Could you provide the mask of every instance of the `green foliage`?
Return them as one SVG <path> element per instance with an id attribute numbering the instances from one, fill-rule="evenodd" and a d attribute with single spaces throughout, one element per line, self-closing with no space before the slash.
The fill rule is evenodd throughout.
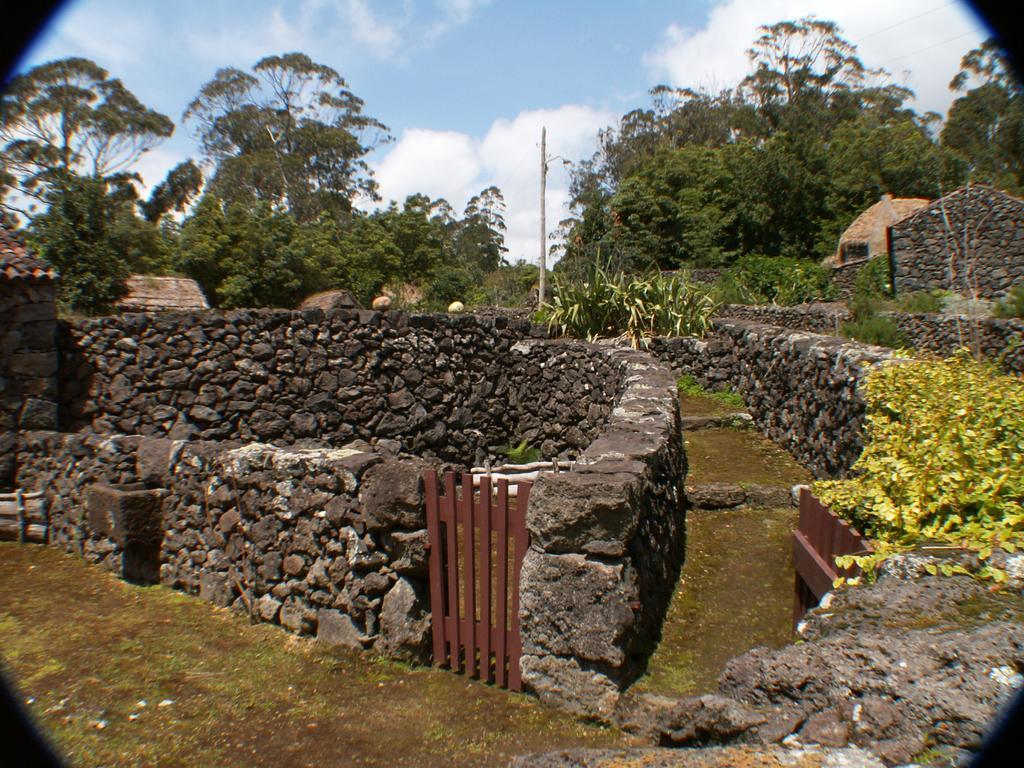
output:
<path id="1" fill-rule="evenodd" d="M 175 126 L 169 118 L 144 106 L 120 81 L 94 62 L 83 58 L 67 58 L 41 64 L 13 78 L 0 93 L 0 166 L 5 170 L 0 176 L 0 200 L 7 191 L 15 190 L 33 201 L 46 203 L 46 192 L 54 186 L 65 187 L 61 193 L 67 195 L 66 179 L 74 174 L 111 180 L 128 168 L 144 153 L 171 135 Z"/>
<path id="2" fill-rule="evenodd" d="M 818 264 L 798 259 L 749 255 L 743 257 L 720 278 L 717 284 L 717 298 L 722 302 L 790 305 L 831 298 L 832 288 L 828 271 Z"/>
<path id="3" fill-rule="evenodd" d="M 943 311 L 946 299 L 949 295 L 949 291 L 937 290 L 928 290 L 926 291 L 917 291 L 900 295 L 897 301 L 897 306 L 900 311 L 911 313 L 939 313 Z"/>
<path id="4" fill-rule="evenodd" d="M 677 388 L 681 394 L 693 396 L 713 398 L 727 405 L 737 408 L 743 408 L 745 404 L 741 395 L 730 387 L 719 390 L 707 390 L 690 374 L 685 374 L 677 380 Z"/>
<path id="5" fill-rule="evenodd" d="M 517 445 L 505 445 L 497 447 L 497 452 L 507 456 L 509 463 L 514 464 L 528 464 L 537 461 L 541 458 L 541 450 L 530 445 L 526 439 L 522 439 Z"/>
<path id="6" fill-rule="evenodd" d="M 390 140 L 387 127 L 363 113 L 363 104 L 336 70 L 315 62 L 302 52 L 264 57 L 252 67 L 251 73 L 230 67 L 219 70 L 184 111 L 184 119 L 193 125 L 204 156 L 215 164 L 209 189 L 227 203 L 241 202 L 249 207 L 259 202 L 275 203 L 303 223 L 313 222 L 325 212 L 335 216 L 351 212 L 353 200 L 361 193 L 374 198 L 376 188 L 366 161 L 367 154 L 378 145 Z"/>
<path id="7" fill-rule="evenodd" d="M 585 280 L 576 281 L 563 280 L 555 276 L 552 303 L 544 308 L 542 316 L 549 326 L 563 334 L 591 340 L 603 337 L 628 336 L 635 347 L 643 346 L 649 336 L 704 335 L 716 306 L 708 295 L 697 290 L 685 274 L 674 273 L 670 275 L 655 272 L 633 278 L 621 272 L 611 273 L 594 264 Z"/>
<path id="8" fill-rule="evenodd" d="M 854 296 L 865 298 L 879 298 L 891 296 L 892 291 L 891 265 L 886 257 L 877 257 L 870 260 L 859 269 L 854 281 Z"/>
<path id="9" fill-rule="evenodd" d="M 38 253 L 60 272 L 59 300 L 68 310 L 88 314 L 97 314 L 109 310 L 116 300 L 124 295 L 124 280 L 129 273 L 128 265 L 115 245 L 114 231 L 120 218 L 133 216 L 130 207 L 109 192 L 107 182 L 98 178 L 66 176 L 60 185 L 52 185 L 44 196 L 48 209 L 34 219 L 30 231 L 31 243 Z"/>
<path id="10" fill-rule="evenodd" d="M 877 543 L 878 555 L 851 559 L 870 569 L 887 556 L 925 541 L 970 548 L 984 562 L 996 546 L 1012 552 L 1024 542 L 1024 380 L 1001 374 L 993 363 L 976 361 L 966 351 L 946 360 L 905 360 L 870 371 L 862 388 L 867 407 L 865 448 L 849 479 L 815 483 L 815 494 Z M 1005 577 L 999 570 L 984 566 L 980 574 L 999 580 Z"/>
<path id="11" fill-rule="evenodd" d="M 1004 297 L 997 302 L 993 309 L 993 313 L 995 317 L 1004 318 L 1020 318 L 1024 317 L 1024 283 L 1016 283 Z"/>
<path id="12" fill-rule="evenodd" d="M 907 338 L 890 318 L 883 315 L 872 314 L 855 319 L 843 325 L 840 332 L 844 337 L 868 344 L 896 349 L 906 348 L 909 344 Z"/>

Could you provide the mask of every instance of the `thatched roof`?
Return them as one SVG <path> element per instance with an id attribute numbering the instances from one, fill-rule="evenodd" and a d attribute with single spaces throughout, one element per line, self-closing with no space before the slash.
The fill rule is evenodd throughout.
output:
<path id="1" fill-rule="evenodd" d="M 298 309 L 320 309 L 325 312 L 335 309 L 342 309 L 359 308 L 359 304 L 350 292 L 343 290 L 331 290 L 314 294 L 303 300 Z"/>
<path id="2" fill-rule="evenodd" d="M 845 231 L 840 238 L 839 248 L 835 256 L 830 260 L 834 266 L 853 260 L 847 256 L 847 251 L 852 251 L 851 246 L 858 246 L 863 258 L 868 258 L 886 252 L 886 231 L 888 227 L 914 214 L 931 203 L 929 199 L 915 198 L 894 198 L 885 193 L 879 201 L 861 213 Z"/>
<path id="3" fill-rule="evenodd" d="M 21 238 L 0 221 L 0 279 L 53 280 L 58 274 L 50 267 L 31 253 L 26 247 Z"/>
<path id="4" fill-rule="evenodd" d="M 188 278 L 141 275 L 132 275 L 124 281 L 128 292 L 118 303 L 118 308 L 123 311 L 137 311 L 144 312 L 170 310 L 187 310 L 208 309 L 209 305 L 201 289 L 196 281 Z"/>

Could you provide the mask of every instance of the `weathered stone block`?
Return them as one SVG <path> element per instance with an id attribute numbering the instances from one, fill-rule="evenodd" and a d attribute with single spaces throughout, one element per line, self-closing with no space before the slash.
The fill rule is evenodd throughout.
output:
<path id="1" fill-rule="evenodd" d="M 426 527 L 424 495 L 422 477 L 423 471 L 430 466 L 427 462 L 410 458 L 399 460 L 386 460 L 369 468 L 363 476 L 358 498 L 362 508 L 364 521 L 370 530 L 396 528 L 417 529 Z"/>
<path id="2" fill-rule="evenodd" d="M 141 485 L 116 486 L 101 484 L 93 484 L 86 489 L 86 510 L 88 523 L 93 532 L 109 539 L 122 550 L 121 576 L 127 580 L 154 583 L 160 580 L 160 550 L 163 537 L 162 508 L 163 490 L 145 490 Z"/>
<path id="3" fill-rule="evenodd" d="M 429 659 L 431 636 L 431 618 L 424 599 L 407 579 L 400 578 L 383 598 L 380 616 L 380 646 L 388 655 L 415 661 L 425 661 Z"/>
<path id="4" fill-rule="evenodd" d="M 348 615 L 338 610 L 330 609 L 321 609 L 318 613 L 317 641 L 328 645 L 340 647 L 352 650 L 362 650 L 368 639 L 358 628 Z"/>
<path id="5" fill-rule="evenodd" d="M 556 474 L 543 474 L 538 477 L 531 493 L 527 519 L 533 545 L 551 553 L 592 553 L 621 558 L 636 529 L 641 512 L 642 496 L 639 491 L 643 478 L 635 474 L 586 474 L 567 472 Z"/>
<path id="6" fill-rule="evenodd" d="M 227 573 L 213 572 L 200 574 L 199 581 L 200 589 L 199 594 L 200 598 L 219 607 L 228 607 L 234 599 L 234 590 Z"/>
<path id="7" fill-rule="evenodd" d="M 634 608 L 639 609 L 639 593 L 635 573 L 625 563 L 611 564 L 590 560 L 582 555 L 566 554 L 554 555 L 540 553 L 532 549 L 526 554 L 521 575 L 521 625 L 525 654 L 571 656 L 605 664 L 614 668 L 622 667 L 626 660 L 626 647 L 634 621 Z"/>

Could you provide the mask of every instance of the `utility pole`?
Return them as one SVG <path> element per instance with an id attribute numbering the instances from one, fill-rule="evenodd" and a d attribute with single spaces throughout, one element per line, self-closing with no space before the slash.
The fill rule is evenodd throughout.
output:
<path id="1" fill-rule="evenodd" d="M 545 204 L 546 178 L 548 167 L 548 159 L 546 153 L 546 127 L 542 127 L 540 151 L 541 163 L 540 172 L 540 250 L 539 273 L 539 288 L 538 307 L 542 306 L 546 299 L 546 213 Z"/>

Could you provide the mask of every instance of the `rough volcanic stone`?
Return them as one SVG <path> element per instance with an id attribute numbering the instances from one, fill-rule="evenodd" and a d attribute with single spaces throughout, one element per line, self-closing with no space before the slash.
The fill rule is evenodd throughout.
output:
<path id="1" fill-rule="evenodd" d="M 596 552 L 606 556 L 622 556 L 637 527 L 641 512 L 641 494 L 638 487 L 642 480 L 634 474 L 586 474 L 567 472 L 556 474 L 543 474 L 538 477 L 531 492 L 527 521 L 534 545 L 550 553 Z"/>
<path id="2" fill-rule="evenodd" d="M 532 549 L 525 556 L 521 574 L 521 620 L 525 654 L 569 656 L 619 667 L 626 662 L 624 643 L 634 622 L 634 606 L 639 609 L 639 594 L 634 573 L 625 565 L 594 561 L 577 554 L 544 555 Z"/>
<path id="3" fill-rule="evenodd" d="M 330 645 L 355 650 L 362 650 L 368 639 L 355 625 L 350 616 L 337 610 L 329 609 L 322 609 L 318 612 L 317 641 Z"/>
<path id="4" fill-rule="evenodd" d="M 414 459 L 393 460 L 389 459 L 370 467 L 365 471 L 359 492 L 359 500 L 363 510 L 363 519 L 369 529 L 395 528 L 418 529 L 426 526 L 422 473 L 430 466 L 427 462 Z"/>
<path id="5" fill-rule="evenodd" d="M 598 670 L 583 668 L 577 659 L 546 655 L 540 656 L 525 654 L 521 657 L 520 664 L 524 687 L 538 696 L 542 702 L 585 716 L 609 719 L 614 711 L 620 695 L 619 688 L 609 677 Z"/>
<path id="6" fill-rule="evenodd" d="M 228 607 L 234 599 L 234 591 L 227 573 L 202 573 L 199 578 L 200 590 L 199 594 L 200 598 L 219 607 Z"/>
<path id="7" fill-rule="evenodd" d="M 401 577 L 383 598 L 380 614 L 380 646 L 391 656 L 424 662 L 429 659 L 431 636 L 431 618 L 424 599 L 417 592 L 410 581 Z"/>

